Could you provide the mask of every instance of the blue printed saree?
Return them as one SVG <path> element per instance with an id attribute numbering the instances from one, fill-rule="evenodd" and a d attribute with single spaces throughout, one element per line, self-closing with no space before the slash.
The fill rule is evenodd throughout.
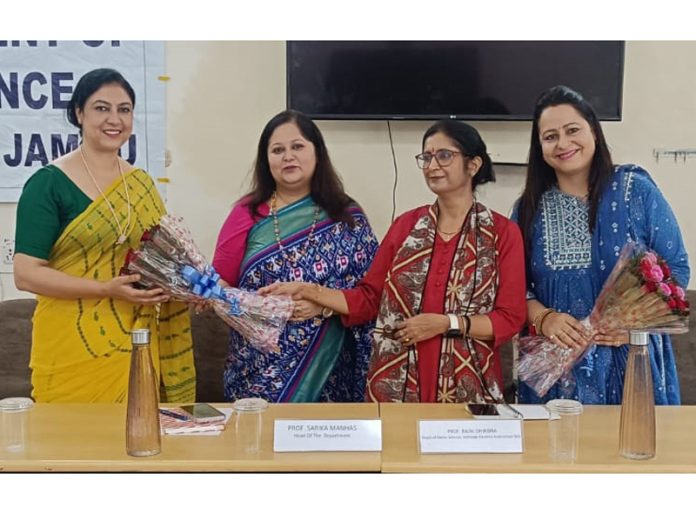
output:
<path id="1" fill-rule="evenodd" d="M 224 377 L 226 398 L 230 401 L 245 397 L 260 397 L 273 402 L 359 402 L 364 400 L 366 375 L 374 323 L 350 328 L 343 327 L 339 316 L 324 318 L 318 316 L 301 322 L 289 322 L 279 340 L 280 353 L 264 354 L 254 349 L 236 332 L 232 330 Z M 301 281 L 317 283 L 330 288 L 341 289 L 354 287 L 367 271 L 379 245 L 364 214 L 355 204 L 348 209 L 356 223 L 352 229 L 344 222 L 334 222 L 309 196 L 279 210 L 277 214 L 279 236 L 282 247 L 277 243 L 273 217 L 269 216 L 256 223 L 249 232 L 238 287 L 248 290 L 256 290 L 277 281 Z"/>

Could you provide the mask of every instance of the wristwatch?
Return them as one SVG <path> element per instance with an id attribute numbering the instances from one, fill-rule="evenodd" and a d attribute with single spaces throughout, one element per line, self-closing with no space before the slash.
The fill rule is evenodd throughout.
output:
<path id="1" fill-rule="evenodd" d="M 449 338 L 459 338 L 463 337 L 463 334 L 459 324 L 459 321 L 457 316 L 453 314 L 447 314 L 450 322 L 450 328 L 445 332 L 445 336 Z"/>
<path id="2" fill-rule="evenodd" d="M 334 315 L 334 311 L 328 307 L 323 307 L 321 310 L 321 316 L 324 318 L 328 318 Z"/>

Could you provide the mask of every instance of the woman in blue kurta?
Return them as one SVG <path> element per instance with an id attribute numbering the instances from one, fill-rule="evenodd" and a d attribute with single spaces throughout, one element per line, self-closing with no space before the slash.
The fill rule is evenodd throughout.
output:
<path id="1" fill-rule="evenodd" d="M 556 86 L 541 94 L 535 108 L 526 186 L 512 216 L 521 226 L 527 252 L 528 282 L 528 325 L 558 344 L 569 347 L 593 344 L 584 357 L 541 398 L 525 383 L 519 385 L 519 403 L 539 403 L 555 398 L 574 398 L 585 404 L 618 404 L 622 401 L 624 375 L 628 349 L 626 333 L 599 334 L 590 344 L 579 321 L 589 315 L 603 284 L 612 270 L 624 245 L 631 241 L 642 243 L 666 260 L 676 280 L 683 286 L 688 285 L 690 271 L 687 254 L 676 219 L 668 203 L 646 170 L 636 165 L 614 166 L 600 125 L 590 104 L 578 93 L 564 86 Z M 680 404 L 680 393 L 674 353 L 668 335 L 651 335 L 650 354 L 656 404 Z"/>
<path id="2" fill-rule="evenodd" d="M 377 240 L 362 210 L 344 192 L 341 182 L 330 161 L 324 140 L 316 124 L 302 114 L 294 111 L 284 111 L 269 121 L 263 131 L 259 142 L 251 193 L 240 200 L 231 211 L 219 235 L 213 264 L 224 280 L 231 285 L 247 290 L 255 290 L 278 281 L 296 281 L 311 282 L 333 288 L 350 288 L 355 286 L 370 266 L 378 245 Z M 276 402 L 315 402 L 319 401 L 358 402 L 363 400 L 371 341 L 373 321 L 347 329 L 332 311 L 308 301 L 297 301 L 293 316 L 279 339 L 280 352 L 264 354 L 253 348 L 236 332 L 232 330 L 224 378 L 225 397 L 229 400 L 252 396 Z"/>

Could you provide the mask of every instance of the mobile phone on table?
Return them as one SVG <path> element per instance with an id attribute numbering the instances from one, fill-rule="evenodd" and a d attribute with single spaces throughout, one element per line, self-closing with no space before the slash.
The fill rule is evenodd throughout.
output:
<path id="1" fill-rule="evenodd" d="M 475 416 L 500 416 L 500 414 L 496 404 L 468 404 L 467 408 L 470 413 Z"/>
<path id="2" fill-rule="evenodd" d="M 223 421 L 225 417 L 224 413 L 206 403 L 195 403 L 197 404 L 183 405 L 180 408 L 189 414 L 193 420 L 198 422 L 217 421 Z"/>

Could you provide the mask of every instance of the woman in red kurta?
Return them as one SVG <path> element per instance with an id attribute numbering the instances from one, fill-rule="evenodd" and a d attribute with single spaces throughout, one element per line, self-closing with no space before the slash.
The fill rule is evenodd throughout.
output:
<path id="1" fill-rule="evenodd" d="M 345 325 L 358 324 L 377 317 L 368 376 L 367 399 L 371 401 L 452 402 L 482 403 L 503 401 L 499 347 L 521 329 L 525 321 L 525 273 L 522 239 L 517 225 L 477 202 L 473 193 L 476 185 L 494 180 L 491 162 L 484 143 L 474 128 L 462 122 L 447 120 L 434 124 L 423 136 L 423 152 L 416 157 L 429 187 L 437 196 L 436 201 L 403 214 L 393 223 L 380 247 L 368 273 L 355 289 L 341 291 L 333 290 L 314 284 L 288 283 L 270 285 L 265 291 L 312 300 L 342 314 Z"/>

